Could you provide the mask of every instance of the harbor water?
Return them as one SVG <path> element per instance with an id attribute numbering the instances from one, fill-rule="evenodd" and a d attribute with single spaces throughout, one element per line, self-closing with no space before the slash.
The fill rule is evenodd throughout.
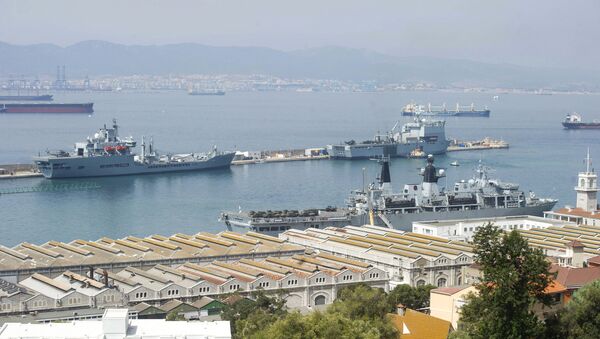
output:
<path id="1" fill-rule="evenodd" d="M 480 160 L 494 169 L 492 176 L 521 185 L 521 189 L 535 191 L 538 196 L 558 198 L 558 206 L 575 204 L 575 196 L 573 188 L 588 146 L 593 158 L 600 162 L 600 130 L 563 130 L 561 122 L 565 115 L 576 110 L 586 120 L 600 119 L 600 95 L 550 95 L 501 94 L 496 102 L 491 99 L 495 94 L 475 93 L 426 92 L 354 93 L 234 92 L 221 96 L 190 96 L 183 92 L 154 92 L 136 93 L 121 92 L 117 93 L 56 93 L 55 101 L 94 102 L 95 114 L 0 114 L 0 163 L 31 163 L 31 157 L 46 150 L 71 149 L 74 143 L 92 135 L 99 127 L 118 118 L 121 136 L 152 136 L 159 152 L 191 152 L 208 151 L 215 145 L 224 150 L 267 150 L 318 147 L 353 139 L 359 141 L 372 138 L 375 133 L 388 131 L 398 119 L 401 124 L 412 118 L 400 116 L 402 107 L 409 102 L 455 105 L 475 103 L 477 107 L 487 105 L 491 110 L 491 118 L 447 118 L 447 137 L 474 141 L 487 136 L 508 141 L 510 149 L 450 153 L 436 158 L 437 165 L 447 168 L 447 177 L 440 185 L 471 177 L 474 168 Z M 296 209 L 343 205 L 349 191 L 363 186 L 363 167 L 370 182 L 374 180 L 378 170 L 377 163 L 369 160 L 351 161 L 322 160 L 318 161 L 286 162 L 234 166 L 229 169 L 200 172 L 80 179 L 99 185 L 95 190 L 33 190 L 29 193 L 0 195 L 0 245 L 12 246 L 23 241 L 42 243 L 51 239 L 64 241 L 133 235 L 209 232 L 219 232 L 225 228 L 217 219 L 221 210 L 280 209 Z M 418 159 L 393 159 L 391 165 L 392 186 L 398 191 L 402 184 L 420 182 L 417 170 L 424 162 Z M 28 179 L 0 180 L 0 192 L 51 184 L 61 185 L 65 180 Z M 455 160 L 460 166 L 449 166 Z"/>

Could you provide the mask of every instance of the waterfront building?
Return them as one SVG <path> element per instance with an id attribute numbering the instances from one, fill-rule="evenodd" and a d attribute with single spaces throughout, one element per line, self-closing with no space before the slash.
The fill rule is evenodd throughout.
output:
<path id="1" fill-rule="evenodd" d="M 492 217 L 486 218 L 461 219 L 449 220 L 420 221 L 412 223 L 412 231 L 416 233 L 441 237 L 453 240 L 471 241 L 473 236 L 479 227 L 491 223 L 504 231 L 515 230 L 545 229 L 551 226 L 576 225 L 574 222 L 555 220 L 534 216 L 522 215 L 520 216 Z"/>
<path id="2" fill-rule="evenodd" d="M 151 267 L 157 264 L 170 265 L 182 264 L 187 262 L 202 263 L 209 263 L 215 260 L 230 261 L 246 258 L 259 259 L 271 256 L 281 257 L 304 253 L 303 247 L 286 243 L 278 238 L 252 232 L 242 234 L 231 232 L 222 232 L 217 235 L 203 232 L 194 235 L 178 234 L 167 237 L 159 235 L 154 235 L 143 238 L 129 236 L 122 239 L 112 239 L 104 237 L 95 241 L 90 241 L 78 239 L 67 243 L 55 241 L 49 241 L 41 245 L 32 244 L 25 242 L 10 248 L 0 245 L 0 278 L 15 283 L 36 273 L 52 276 L 56 276 L 68 270 L 75 273 L 87 274 L 91 265 L 94 269 L 120 270 L 129 266 L 138 267 Z"/>
<path id="3" fill-rule="evenodd" d="M 362 227 L 349 226 L 342 228 L 329 227 L 325 229 L 289 230 L 281 234 L 280 238 L 292 243 L 331 253 L 335 255 L 362 261 L 386 271 L 390 278 L 391 288 L 400 283 L 415 286 L 430 284 L 441 287 L 459 285 L 463 283 L 461 268 L 473 263 L 472 245 L 464 242 L 410 232 L 406 232 L 377 226 L 366 225 Z"/>
<path id="4" fill-rule="evenodd" d="M 70 322 L 39 324 L 6 323 L 0 327 L 0 339 L 7 338 L 19 338 L 26 337 L 31 339 L 44 338 L 71 338 L 75 337 L 88 338 L 117 338 L 121 339 L 150 337 L 155 338 L 200 338 L 223 339 L 232 338 L 229 321 L 199 322 L 169 321 L 154 319 L 129 319 L 128 309 L 105 309 L 101 321 L 93 320 L 78 320 Z"/>
<path id="5" fill-rule="evenodd" d="M 544 217 L 552 219 L 560 220 L 569 222 L 573 222 L 579 225 L 585 225 L 600 226 L 600 212 L 598 208 L 597 191 L 598 193 L 597 179 L 597 175 L 595 171 L 591 166 L 591 160 L 588 149 L 586 160 L 586 170 L 578 174 L 577 186 L 575 187 L 576 195 L 576 207 L 574 208 L 567 206 L 561 209 L 554 211 L 549 211 L 544 213 Z"/>

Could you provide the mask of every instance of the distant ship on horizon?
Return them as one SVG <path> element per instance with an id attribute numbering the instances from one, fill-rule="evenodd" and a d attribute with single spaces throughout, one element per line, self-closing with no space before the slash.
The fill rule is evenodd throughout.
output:
<path id="1" fill-rule="evenodd" d="M 600 121 L 595 120 L 591 122 L 583 122 L 581 116 L 575 112 L 571 114 L 568 114 L 562 124 L 565 129 L 600 129 Z"/>
<path id="2" fill-rule="evenodd" d="M 190 95 L 197 96 L 205 96 L 210 95 L 221 96 L 225 95 L 225 92 L 221 90 L 201 90 L 203 91 L 197 90 L 191 90 L 187 93 Z"/>
<path id="3" fill-rule="evenodd" d="M 486 105 L 483 109 L 476 109 L 474 103 L 469 106 L 461 106 L 457 103 L 454 109 L 447 108 L 445 103 L 440 106 L 433 106 L 429 103 L 428 105 L 420 105 L 413 103 L 409 103 L 404 108 L 402 112 L 402 116 L 415 116 L 417 115 L 426 116 L 447 117 L 445 116 L 466 117 L 490 117 L 490 111 Z"/>
<path id="4" fill-rule="evenodd" d="M 3 95 L 1 96 L 0 97 L 0 101 L 53 101 L 53 95 Z"/>

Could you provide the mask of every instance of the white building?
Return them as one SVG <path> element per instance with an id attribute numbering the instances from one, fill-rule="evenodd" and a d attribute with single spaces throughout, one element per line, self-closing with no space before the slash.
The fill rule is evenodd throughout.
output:
<path id="1" fill-rule="evenodd" d="M 362 227 L 349 226 L 342 228 L 329 227 L 325 229 L 289 230 L 279 235 L 280 238 L 292 243 L 323 251 L 329 252 L 338 257 L 346 257 L 356 261 L 361 261 L 386 272 L 390 278 L 390 289 L 399 284 L 408 284 L 414 286 L 430 284 L 440 287 L 459 285 L 463 283 L 461 268 L 473 263 L 472 245 L 459 241 L 452 241 L 444 238 L 407 232 L 376 226 L 366 225 Z"/>
<path id="2" fill-rule="evenodd" d="M 202 322 L 170 321 L 151 319 L 128 319 L 128 309 L 106 309 L 101 321 L 92 320 L 88 321 L 83 320 L 61 323 L 33 324 L 5 323 L 0 329 L 0 339 L 11 338 L 45 339 L 74 338 L 121 339 L 132 338 L 140 339 L 147 338 L 159 338 L 163 339 L 176 338 L 191 338 L 224 339 L 231 338 L 230 325 L 228 321 Z"/>
<path id="3" fill-rule="evenodd" d="M 463 219 L 449 220 L 440 220 L 413 222 L 412 229 L 413 233 L 436 236 L 454 240 L 471 241 L 474 234 L 478 228 L 488 223 L 492 223 L 496 226 L 503 230 L 519 230 L 544 229 L 553 226 L 574 225 L 574 223 L 559 220 L 555 220 L 534 216 L 523 215 L 519 216 L 496 217 L 484 218 Z"/>
<path id="4" fill-rule="evenodd" d="M 547 218 L 564 221 L 573 222 L 579 225 L 583 225 L 600 226 L 600 211 L 598 208 L 597 194 L 598 190 L 597 181 L 597 175 L 591 165 L 591 161 L 588 150 L 586 161 L 586 170 L 578 174 L 577 186 L 575 187 L 576 195 L 576 207 L 574 208 L 567 206 L 556 211 L 545 212 L 544 215 Z"/>

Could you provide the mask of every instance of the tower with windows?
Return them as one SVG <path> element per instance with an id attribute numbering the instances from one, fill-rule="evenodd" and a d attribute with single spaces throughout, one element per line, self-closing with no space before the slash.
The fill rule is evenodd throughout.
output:
<path id="1" fill-rule="evenodd" d="M 588 149 L 587 156 L 585 160 L 586 166 L 586 172 L 579 172 L 577 185 L 575 188 L 577 195 L 576 207 L 588 212 L 593 212 L 597 210 L 597 193 L 598 189 L 597 184 L 597 175 L 591 165 L 591 160 Z"/>

